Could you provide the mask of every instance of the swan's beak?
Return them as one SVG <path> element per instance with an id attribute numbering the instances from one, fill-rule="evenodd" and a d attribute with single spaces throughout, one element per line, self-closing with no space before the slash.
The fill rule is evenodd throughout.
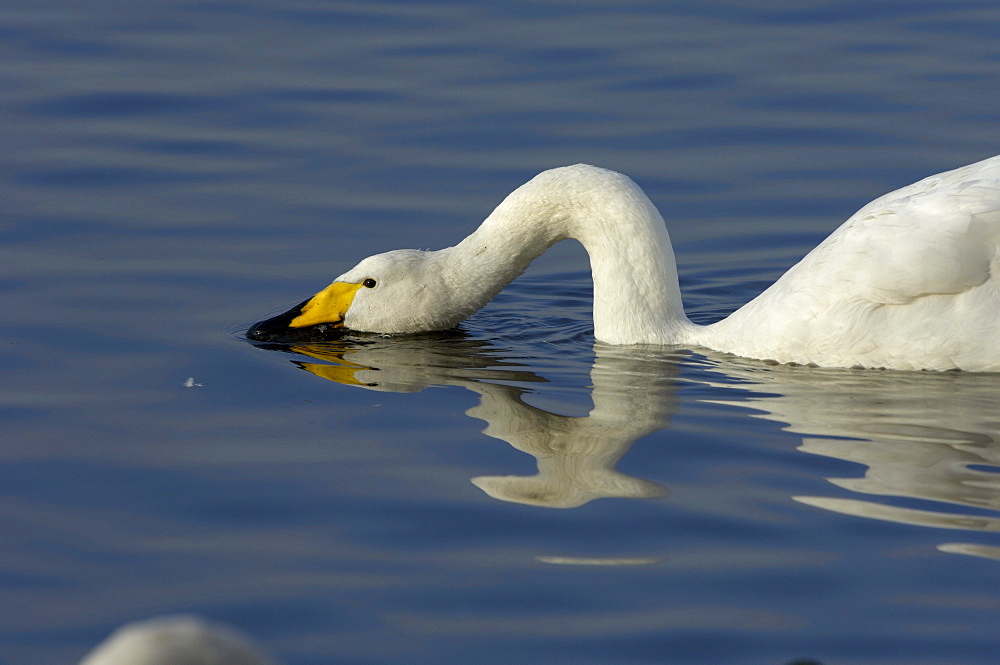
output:
<path id="1" fill-rule="evenodd" d="M 292 342 L 317 341 L 341 336 L 344 332 L 343 319 L 362 284 L 335 282 L 306 301 L 284 313 L 253 325 L 245 334 L 250 340 L 265 342 Z"/>

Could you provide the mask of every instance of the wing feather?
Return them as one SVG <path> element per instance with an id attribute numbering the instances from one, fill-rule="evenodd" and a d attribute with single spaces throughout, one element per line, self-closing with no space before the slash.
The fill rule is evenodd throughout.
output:
<path id="1" fill-rule="evenodd" d="M 813 274 L 826 274 L 830 284 L 851 292 L 842 294 L 880 304 L 902 304 L 927 295 L 962 293 L 996 278 L 998 250 L 1000 246 L 1000 157 L 988 160 L 929 178 L 881 197 L 863 207 L 804 260 Z"/>

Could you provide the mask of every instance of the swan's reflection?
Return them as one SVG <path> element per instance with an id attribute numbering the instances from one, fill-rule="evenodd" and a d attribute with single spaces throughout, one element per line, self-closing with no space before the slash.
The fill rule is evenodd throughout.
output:
<path id="1" fill-rule="evenodd" d="M 903 505 L 855 498 L 808 496 L 792 497 L 797 501 L 831 511 L 900 523 L 940 528 L 1000 532 L 1000 384 L 1000 376 L 958 372 L 938 373 L 854 371 L 766 365 L 730 361 L 725 364 L 727 375 L 745 380 L 755 390 L 772 393 L 766 396 L 752 395 L 734 403 L 760 409 L 758 416 L 787 424 L 786 430 L 804 435 L 799 451 L 863 464 L 868 469 L 861 478 L 828 478 L 833 485 L 864 495 L 904 498 Z M 1000 559 L 1000 548 L 958 543 L 941 544 L 941 550 Z"/>
<path id="2" fill-rule="evenodd" d="M 829 478 L 830 483 L 856 494 L 898 498 L 893 503 L 850 497 L 796 496 L 797 501 L 828 510 L 883 520 L 931 527 L 1000 532 L 1000 376 L 984 374 L 857 371 L 773 365 L 718 356 L 699 366 L 688 362 L 690 379 L 720 389 L 713 394 L 733 397 L 711 401 L 760 410 L 758 416 L 786 424 L 786 429 L 804 436 L 799 450 L 866 465 L 863 478 Z M 598 345 L 591 372 L 593 408 L 586 417 L 574 418 L 553 414 L 523 402 L 525 388 L 513 385 L 544 381 L 486 343 L 463 340 L 396 339 L 294 347 L 292 351 L 324 362 L 297 362 L 315 375 L 349 385 L 398 392 L 417 391 L 429 385 L 462 386 L 480 395 L 480 403 L 466 412 L 489 423 L 485 433 L 537 458 L 538 474 L 529 477 L 485 476 L 472 481 L 490 496 L 507 501 L 558 508 L 576 507 L 599 497 L 649 498 L 666 496 L 667 490 L 653 482 L 621 474 L 614 467 L 637 439 L 668 427 L 678 405 L 680 356 Z M 961 543 L 945 543 L 941 550 L 1000 559 L 1000 548 Z"/>
<path id="3" fill-rule="evenodd" d="M 465 413 L 488 424 L 484 432 L 536 458 L 538 473 L 532 476 L 480 476 L 471 481 L 491 497 L 506 501 L 552 508 L 575 508 L 597 498 L 659 498 L 670 492 L 656 483 L 620 473 L 614 468 L 636 440 L 668 426 L 677 406 L 675 383 L 676 362 L 631 351 L 606 348 L 599 351 L 591 370 L 593 408 L 585 418 L 556 415 L 523 402 L 525 388 L 501 382 L 543 382 L 535 373 L 507 368 L 485 347 L 464 346 L 458 354 L 455 346 L 430 340 L 419 343 L 349 345 L 315 345 L 294 347 L 293 351 L 325 362 L 319 363 L 297 362 L 299 366 L 322 378 L 375 390 L 412 392 L 434 384 L 460 386 L 480 395 L 480 403 Z"/>

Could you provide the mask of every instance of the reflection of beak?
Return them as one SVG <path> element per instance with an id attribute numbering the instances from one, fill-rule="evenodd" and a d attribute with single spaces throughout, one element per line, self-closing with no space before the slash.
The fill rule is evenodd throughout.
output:
<path id="1" fill-rule="evenodd" d="M 366 387 L 374 385 L 357 380 L 354 375 L 356 371 L 373 369 L 361 365 L 357 365 L 346 363 L 343 365 L 331 365 L 312 363 L 295 363 L 301 368 L 319 377 L 342 384 Z"/>
<path id="2" fill-rule="evenodd" d="M 296 353 L 332 363 L 328 364 L 296 362 L 295 364 L 318 377 L 346 385 L 351 385 L 365 387 L 370 387 L 376 384 L 366 383 L 358 380 L 355 376 L 356 372 L 366 370 L 374 370 L 374 368 L 347 360 L 343 357 L 344 351 L 339 350 L 325 349 L 320 346 L 311 347 L 307 346 L 295 346 L 290 349 Z"/>
<path id="3" fill-rule="evenodd" d="M 284 313 L 253 325 L 245 334 L 250 340 L 265 342 L 289 342 L 316 341 L 340 337 L 344 334 L 343 319 L 353 301 L 355 294 L 362 285 L 343 282 L 335 282 L 306 301 Z"/>

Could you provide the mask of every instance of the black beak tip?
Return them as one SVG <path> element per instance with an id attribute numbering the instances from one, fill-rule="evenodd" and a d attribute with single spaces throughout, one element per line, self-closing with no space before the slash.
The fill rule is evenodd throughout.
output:
<path id="1" fill-rule="evenodd" d="M 284 313 L 266 320 L 256 323 L 249 328 L 245 334 L 248 339 L 256 342 L 273 343 L 297 343 L 323 341 L 340 338 L 347 332 L 341 325 L 325 323 L 295 329 L 289 324 L 302 313 L 302 307 L 309 301 L 306 301 Z"/>
<path id="2" fill-rule="evenodd" d="M 261 342 L 270 342 L 275 341 L 275 333 L 269 331 L 267 325 L 268 321 L 262 321 L 255 324 L 248 329 L 245 334 L 246 338 L 252 341 Z"/>
<path id="3" fill-rule="evenodd" d="M 305 302 L 279 315 L 256 323 L 247 330 L 246 337 L 251 340 L 262 342 L 272 342 L 281 341 L 281 338 L 288 335 L 296 329 L 290 327 L 290 323 L 300 314 Z"/>

